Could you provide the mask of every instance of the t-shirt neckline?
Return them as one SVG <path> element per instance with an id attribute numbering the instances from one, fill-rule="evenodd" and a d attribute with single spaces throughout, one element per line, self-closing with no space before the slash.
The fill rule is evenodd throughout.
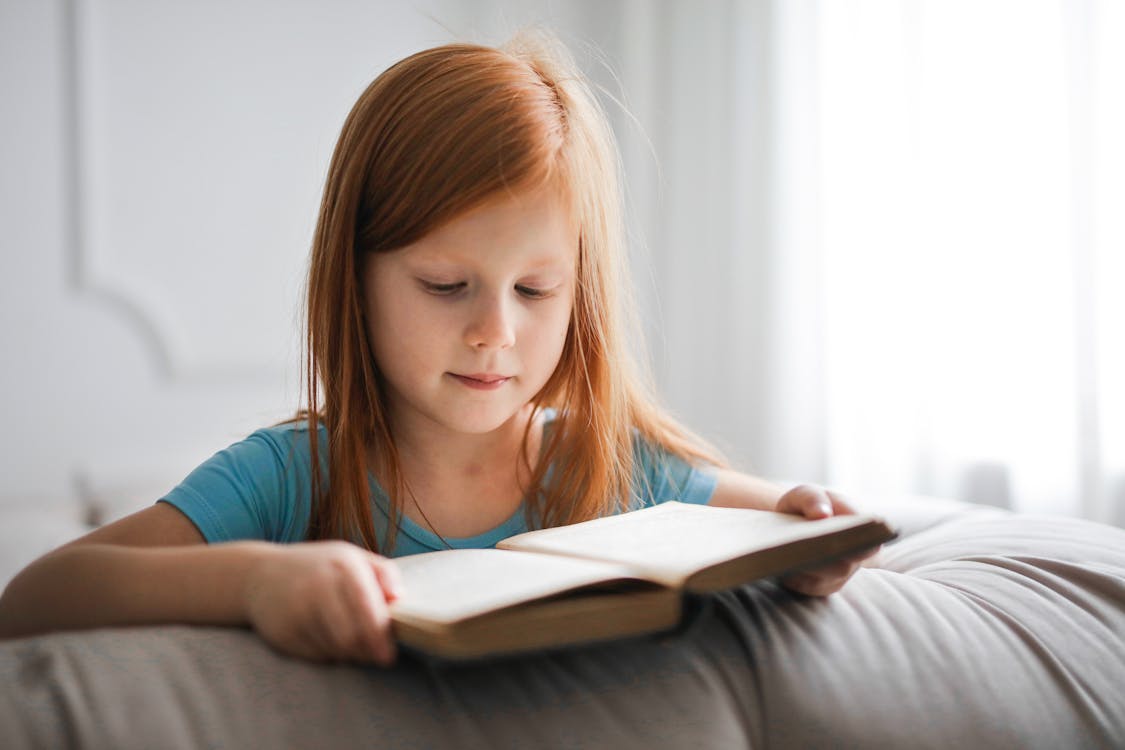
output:
<path id="1" fill-rule="evenodd" d="M 510 516 L 500 524 L 479 534 L 467 537 L 440 537 L 431 530 L 417 523 L 404 513 L 399 513 L 399 534 L 405 534 L 422 546 L 437 551 L 449 548 L 458 549 L 472 549 L 493 547 L 500 541 L 508 537 L 528 530 L 526 519 L 526 498 L 524 498 Z M 368 480 L 374 501 L 388 520 L 388 534 L 391 514 L 389 498 L 372 473 L 368 471 Z M 540 445 L 540 457 L 546 441 L 547 432 L 553 423 L 556 413 L 555 409 L 545 408 L 542 411 L 544 421 L 543 428 L 544 433 Z"/>

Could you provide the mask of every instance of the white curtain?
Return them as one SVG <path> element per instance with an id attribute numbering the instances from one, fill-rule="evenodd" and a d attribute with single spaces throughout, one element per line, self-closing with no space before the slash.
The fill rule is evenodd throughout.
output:
<path id="1" fill-rule="evenodd" d="M 792 392 L 782 411 L 794 415 L 813 410 L 822 430 L 823 482 L 861 492 L 938 494 L 1032 511 L 1072 514 L 1119 523 L 1125 521 L 1125 44 L 1125 5 L 1114 0 L 921 0 L 850 2 L 774 3 L 775 210 L 773 240 L 765 248 L 787 272 L 775 274 L 779 299 L 813 299 L 814 322 L 789 332 L 785 315 L 774 315 L 780 360 L 792 371 L 813 370 L 820 374 L 812 385 Z"/>
<path id="2" fill-rule="evenodd" d="M 716 438 L 741 467 L 776 479 L 822 482 L 856 496 L 927 494 L 1125 524 L 1125 47 L 1125 4 L 1114 0 L 709 0 L 697 4 L 626 2 L 623 85 L 650 141 L 640 140 L 625 123 L 626 167 L 654 277 L 649 316 L 658 376 L 670 403 L 689 423 Z"/>

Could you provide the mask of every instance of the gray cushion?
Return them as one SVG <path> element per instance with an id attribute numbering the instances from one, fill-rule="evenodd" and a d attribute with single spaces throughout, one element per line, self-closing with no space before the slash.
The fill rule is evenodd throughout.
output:
<path id="1" fill-rule="evenodd" d="M 825 599 L 803 598 L 768 581 L 692 602 L 689 616 L 675 633 L 534 656 L 462 665 L 440 664 L 407 655 L 392 669 L 307 664 L 278 655 L 248 631 L 215 628 L 155 627 L 49 635 L 0 644 L 0 722 L 6 747 L 312 747 L 605 747 L 609 748 L 998 747 L 1125 747 L 1125 531 L 1079 520 L 958 511 L 921 525 L 882 552 L 881 568 L 862 569 L 841 593 Z"/>

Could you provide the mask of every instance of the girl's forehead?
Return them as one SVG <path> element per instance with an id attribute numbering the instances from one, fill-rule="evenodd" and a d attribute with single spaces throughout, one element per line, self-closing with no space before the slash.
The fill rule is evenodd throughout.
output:
<path id="1" fill-rule="evenodd" d="M 573 262 L 577 255 L 578 227 L 567 204 L 556 191 L 541 190 L 498 197 L 447 221 L 404 249 L 404 257 L 417 262 L 449 263 L 478 261 L 483 257 L 509 256 L 526 264 L 547 265 Z"/>
<path id="2" fill-rule="evenodd" d="M 417 245 L 404 248 L 400 256 L 404 269 L 430 270 L 438 272 L 446 271 L 455 273 L 485 269 L 507 269 L 525 273 L 566 273 L 576 266 L 577 254 L 568 247 L 551 248 L 541 247 L 535 248 L 503 247 L 495 245 L 483 246 L 462 246 L 445 251 L 423 248 Z"/>

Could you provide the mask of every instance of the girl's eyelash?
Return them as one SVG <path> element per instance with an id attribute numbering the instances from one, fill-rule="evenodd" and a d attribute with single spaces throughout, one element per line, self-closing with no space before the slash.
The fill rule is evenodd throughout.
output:
<path id="1" fill-rule="evenodd" d="M 530 299 L 540 299 L 549 296 L 549 291 L 521 285 L 516 285 L 516 290 L 521 294 Z"/>
<path id="2" fill-rule="evenodd" d="M 437 295 L 451 295 L 459 291 L 466 286 L 466 282 L 447 283 L 438 283 L 421 280 L 422 285 L 427 292 Z M 550 296 L 550 291 L 522 285 L 516 285 L 515 288 L 518 293 L 529 299 L 541 299 Z"/>
<path id="3" fill-rule="evenodd" d="M 465 286 L 464 282 L 460 282 L 447 284 L 437 283 L 422 281 L 424 288 L 429 292 L 440 295 L 448 295 L 453 293 Z"/>

